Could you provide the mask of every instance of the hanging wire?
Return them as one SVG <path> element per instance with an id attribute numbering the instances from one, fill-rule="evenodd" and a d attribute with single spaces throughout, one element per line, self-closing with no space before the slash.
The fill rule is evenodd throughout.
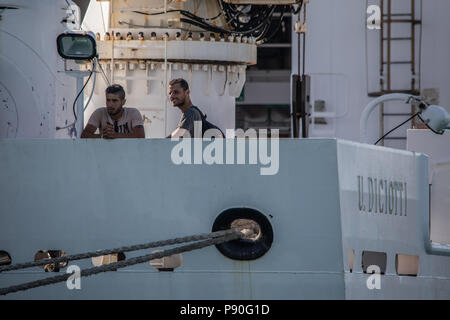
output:
<path id="1" fill-rule="evenodd" d="M 98 66 L 98 62 L 97 58 L 94 58 L 93 66 L 94 74 L 93 82 L 91 92 L 88 100 L 83 109 L 83 113 L 86 110 L 92 98 L 94 91 L 96 83 L 97 72 L 95 71 L 96 67 L 97 64 Z"/>
<path id="2" fill-rule="evenodd" d="M 419 111 L 400 124 L 395 127 L 389 131 L 376 141 L 374 145 L 376 145 L 388 135 L 392 132 L 400 127 L 411 120 L 416 116 L 417 116 L 422 112 L 420 111 Z M 422 118 L 421 119 L 419 115 L 419 117 L 423 122 Z"/>
<path id="3" fill-rule="evenodd" d="M 56 131 L 57 130 L 65 129 L 70 127 L 74 127 L 77 121 L 78 121 L 76 109 L 76 104 L 78 100 L 78 99 L 83 92 L 86 86 L 90 80 L 95 70 L 96 62 L 95 63 L 96 60 L 94 58 L 92 69 L 87 80 L 77 95 L 73 103 L 73 107 L 72 108 L 74 116 L 74 122 L 70 124 L 63 127 L 56 127 Z"/>

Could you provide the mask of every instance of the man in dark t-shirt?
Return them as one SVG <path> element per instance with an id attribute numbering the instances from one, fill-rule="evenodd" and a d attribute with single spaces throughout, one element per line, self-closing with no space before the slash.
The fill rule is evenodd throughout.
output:
<path id="1" fill-rule="evenodd" d="M 190 137 L 197 137 L 201 137 L 202 132 L 197 133 L 197 136 L 195 135 L 194 128 L 194 122 L 197 121 L 202 121 L 202 118 L 200 113 L 195 107 L 191 106 L 186 110 L 183 113 L 177 127 L 178 130 L 178 128 L 187 130 L 190 134 Z M 198 135 L 199 133 L 201 135 L 199 136 Z"/>
<path id="2" fill-rule="evenodd" d="M 169 82 L 169 97 L 174 107 L 178 107 L 181 111 L 182 115 L 177 127 L 168 137 L 170 138 L 189 137 L 195 137 L 202 138 L 202 132 L 194 132 L 194 125 L 195 121 L 202 121 L 202 116 L 198 110 L 193 105 L 190 99 L 190 92 L 188 84 L 184 79 L 179 78 L 173 80 Z"/>

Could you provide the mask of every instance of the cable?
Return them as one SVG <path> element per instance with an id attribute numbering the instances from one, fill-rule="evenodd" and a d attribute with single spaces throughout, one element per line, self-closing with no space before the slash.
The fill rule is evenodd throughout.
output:
<path id="1" fill-rule="evenodd" d="M 138 25 L 119 20 L 118 23 L 127 25 L 131 27 L 139 28 L 154 29 L 159 29 L 176 30 L 180 30 L 190 32 L 204 32 L 204 30 L 200 30 L 198 31 L 192 30 L 185 28 L 170 27 L 160 26 L 152 26 Z"/>
<path id="2" fill-rule="evenodd" d="M 180 22 L 182 22 L 190 24 L 204 29 L 205 30 L 218 33 L 232 33 L 232 31 L 227 30 L 217 27 L 209 26 L 197 21 L 192 20 L 183 18 L 180 18 Z"/>
<path id="3" fill-rule="evenodd" d="M 149 16 L 165 14 L 169 13 L 178 12 L 184 15 L 188 16 L 194 16 L 200 19 L 205 20 L 212 20 L 217 19 L 221 14 L 222 16 L 222 12 L 220 12 L 217 16 L 210 18 L 205 18 L 197 16 L 188 11 L 179 9 L 174 9 L 172 10 L 167 10 L 166 12 L 162 11 L 160 12 L 150 13 L 139 11 L 134 11 L 132 12 L 144 15 L 149 15 Z"/>
<path id="4" fill-rule="evenodd" d="M 76 97 L 73 104 L 73 112 L 75 120 L 74 122 L 70 124 L 63 127 L 56 127 L 56 131 L 57 130 L 65 129 L 70 127 L 74 127 L 78 119 L 77 118 L 76 112 L 75 109 L 76 103 L 79 97 L 84 90 L 91 77 L 94 72 L 95 62 L 93 62 L 93 66 L 89 76 L 87 80 L 80 91 L 79 92 Z"/>
<path id="5" fill-rule="evenodd" d="M 79 92 L 74 101 L 73 106 L 73 113 L 75 118 L 75 122 L 73 123 L 76 123 L 78 119 L 76 114 L 75 107 L 77 101 L 79 97 L 82 93 L 84 90 L 84 89 L 91 78 L 91 77 L 94 72 L 94 65 L 87 80 L 80 91 Z"/>
<path id="6" fill-rule="evenodd" d="M 111 85 L 111 84 L 104 71 L 102 67 L 101 63 L 98 63 L 98 67 L 99 66 L 102 73 L 102 75 L 105 81 L 108 85 L 108 86 Z"/>
<path id="7" fill-rule="evenodd" d="M 102 26 L 103 24 L 104 33 L 106 33 L 106 27 L 104 17 L 103 10 L 102 6 L 104 5 L 100 2 L 101 3 L 97 2 L 100 6 L 101 15 L 102 19 Z"/>
<path id="8" fill-rule="evenodd" d="M 441 135 L 445 132 L 444 131 L 443 129 L 441 132 L 436 131 L 428 125 L 429 124 L 425 121 L 423 119 L 420 115 L 421 114 L 418 114 L 419 119 L 426 125 L 428 129 L 430 129 L 433 133 Z M 419 113 L 421 112 L 417 112 Z"/>
<path id="9" fill-rule="evenodd" d="M 257 29 L 264 28 L 264 26 L 271 18 L 277 6 L 251 6 L 251 5 L 243 7 L 224 3 L 221 0 L 221 5 L 230 26 L 235 29 L 235 31 L 239 33 L 250 30 L 255 28 Z M 248 18 L 246 22 L 245 20 Z"/>
<path id="10" fill-rule="evenodd" d="M 416 116 L 417 116 L 422 112 L 420 111 L 419 111 L 409 118 L 403 122 L 399 125 L 389 131 L 376 141 L 374 145 L 376 145 L 389 134 L 403 125 L 414 118 Z M 423 122 L 422 118 L 421 119 L 419 115 L 419 117 Z"/>
<path id="11" fill-rule="evenodd" d="M 209 18 L 200 17 L 186 10 L 177 9 L 151 13 L 140 11 L 133 11 L 134 13 L 151 16 L 177 12 L 186 18 L 180 18 L 180 22 L 189 24 L 200 28 L 204 30 L 217 33 L 230 34 L 249 35 L 254 37 L 258 40 L 267 41 L 275 36 L 283 22 L 288 6 L 272 5 L 236 5 L 226 3 L 220 0 L 219 3 L 221 9 L 220 13 L 213 17 Z M 276 9 L 281 7 L 283 8 L 277 26 L 270 36 L 266 37 L 272 23 L 272 17 Z M 230 28 L 230 30 L 208 23 L 222 16 L 224 16 L 226 23 Z M 303 8 L 304 0 L 296 0 L 297 9 L 291 6 L 290 12 L 297 13 Z M 130 26 L 153 28 L 148 26 L 139 26 L 129 23 L 123 21 L 119 21 L 120 24 L 126 24 Z M 187 31 L 191 31 L 184 28 L 172 28 Z M 192 31 L 195 32 L 202 32 L 200 31 Z"/>
<path id="12" fill-rule="evenodd" d="M 294 14 L 294 15 L 299 13 L 303 5 L 304 0 L 298 0 L 295 4 L 299 5 L 298 6 L 297 9 L 293 9 L 293 6 L 291 7 L 292 9 L 291 8 L 291 13 Z"/>
<path id="13" fill-rule="evenodd" d="M 132 12 L 144 15 L 158 15 L 175 12 L 177 12 L 193 20 L 189 20 L 181 21 L 183 18 L 180 19 L 181 22 L 185 22 L 202 28 L 209 31 L 213 31 L 219 33 L 223 32 L 227 33 L 231 33 L 230 32 L 229 30 L 222 29 L 206 22 L 206 20 L 208 20 L 211 18 L 202 18 L 195 15 L 187 11 L 183 10 L 169 10 L 166 12 L 149 13 L 138 11 L 134 11 Z M 121 23 L 131 25 L 131 24 L 121 21 Z M 217 16 L 212 18 L 210 19 L 215 19 Z M 186 31 L 190 30 L 184 29 L 182 30 Z M 172 28 L 175 29 L 181 29 L 179 28 Z M 161 28 L 163 27 L 159 27 L 157 28 Z M 166 28 L 169 29 L 171 28 Z"/>
<path id="14" fill-rule="evenodd" d="M 202 18 L 207 21 L 211 21 L 215 20 L 224 14 L 222 13 L 224 12 L 220 12 L 219 14 L 212 18 Z"/>
<path id="15" fill-rule="evenodd" d="M 275 10 L 278 6 L 261 6 L 249 5 L 244 7 L 240 6 L 236 7 L 235 5 L 225 4 L 225 6 L 222 5 L 223 10 L 230 21 L 230 23 L 235 29 L 239 31 L 243 31 L 251 29 L 256 26 L 261 24 L 261 22 L 267 21 L 273 14 Z"/>
<path id="16" fill-rule="evenodd" d="M 270 28 L 270 24 L 267 24 L 265 28 L 259 31 L 259 34 L 253 34 L 251 35 L 255 37 L 255 41 L 260 41 L 262 37 L 264 37 L 266 35 Z"/>
<path id="17" fill-rule="evenodd" d="M 232 33 L 245 35 L 250 34 L 254 32 L 259 30 L 261 28 L 265 28 L 267 25 L 267 20 L 271 18 L 271 16 L 267 16 L 260 24 L 253 28 L 248 30 L 242 31 L 237 30 L 231 31 L 233 30 L 227 30 L 216 26 L 205 24 L 207 23 L 198 23 L 198 22 L 182 18 L 179 21 L 184 22 L 201 27 L 209 31 L 220 33 L 224 33 L 228 34 Z"/>
<path id="18" fill-rule="evenodd" d="M 422 29 L 423 23 L 422 25 L 423 2 L 424 1 L 420 0 L 420 19 L 421 23 L 419 25 L 420 30 L 419 43 L 419 78 L 418 76 L 419 82 L 418 80 L 419 94 L 422 88 L 421 85 L 422 72 L 421 74 L 422 58 Z M 415 63 L 414 60 L 413 63 Z"/>
<path id="19" fill-rule="evenodd" d="M 86 110 L 92 98 L 94 92 L 96 81 L 97 72 L 95 70 L 98 63 L 98 62 L 97 58 L 94 58 L 93 64 L 93 68 L 94 76 L 93 83 L 90 95 L 88 100 L 86 104 L 83 109 L 83 113 Z"/>
<path id="20" fill-rule="evenodd" d="M 56 129 L 57 131 L 60 130 L 65 129 L 71 127 L 73 127 L 75 124 L 75 122 L 72 123 L 63 127 L 58 127 L 57 125 Z"/>
<path id="21" fill-rule="evenodd" d="M 165 12 L 148 13 L 140 11 L 132 11 L 135 13 L 146 15 L 157 15 L 175 12 L 178 12 L 189 19 L 181 18 L 180 21 L 186 23 L 196 26 L 208 31 L 228 34 L 233 33 L 245 35 L 265 30 L 268 22 L 271 18 L 277 6 L 246 6 L 243 8 L 251 8 L 246 12 L 238 10 L 233 6 L 227 4 L 221 3 L 221 7 L 225 12 L 225 16 L 228 25 L 235 30 L 227 30 L 211 24 L 207 22 L 217 18 L 223 13 L 211 18 L 203 18 L 185 10 L 169 10 Z M 242 16 L 248 17 L 248 21 L 244 22 L 238 18 Z"/>
<path id="22" fill-rule="evenodd" d="M 263 39 L 263 42 L 267 42 L 271 40 L 277 33 L 281 26 L 283 22 L 285 12 L 286 8 L 286 6 L 283 6 L 283 9 L 281 13 L 279 22 L 277 26 L 270 36 L 267 37 Z"/>
<path id="23" fill-rule="evenodd" d="M 368 41 L 367 36 L 368 28 L 366 27 L 364 28 L 365 32 L 364 31 L 365 39 L 365 58 L 366 84 L 366 94 L 369 95 L 369 82 L 368 75 L 369 71 L 368 56 Z M 366 3 L 365 8 L 369 7 L 368 6 L 368 0 L 366 0 Z"/>
<path id="24" fill-rule="evenodd" d="M 302 69 L 302 73 L 303 77 L 305 75 L 306 61 L 306 32 L 302 33 Z M 306 3 L 303 9 L 303 22 L 306 26 Z"/>

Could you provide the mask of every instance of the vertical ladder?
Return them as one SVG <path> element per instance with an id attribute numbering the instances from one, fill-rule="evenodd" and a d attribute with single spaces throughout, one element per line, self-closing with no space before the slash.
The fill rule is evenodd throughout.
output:
<path id="1" fill-rule="evenodd" d="M 375 97 L 390 93 L 403 93 L 415 95 L 420 95 L 420 69 L 418 73 L 416 71 L 416 62 L 417 56 L 415 50 L 416 39 L 415 34 L 416 26 L 421 26 L 421 20 L 416 19 L 415 14 L 415 5 L 416 0 L 410 0 L 410 12 L 396 13 L 392 13 L 391 6 L 391 0 L 380 0 L 380 7 L 382 15 L 381 23 L 380 36 L 380 91 L 369 93 L 369 96 Z M 396 76 L 393 65 L 409 64 L 411 67 L 411 83 L 410 88 L 404 89 L 392 89 L 391 81 L 393 76 Z M 392 61 L 391 56 L 392 43 L 396 41 L 410 41 L 410 60 L 406 59 L 398 61 Z M 410 113 L 397 113 L 385 112 L 384 104 L 380 104 L 380 137 L 384 135 L 386 118 L 395 116 L 405 117 L 414 114 L 414 106 L 411 107 Z M 393 23 L 399 23 L 410 24 L 410 37 L 398 37 L 392 36 L 392 32 L 391 28 Z M 381 145 L 384 145 L 384 140 L 406 140 L 406 137 L 386 137 L 381 141 Z M 416 76 L 418 77 L 419 83 L 416 85 Z M 386 44 L 386 55 L 383 51 Z M 402 0 L 403 4 L 408 0 Z M 385 76 L 386 81 L 382 78 Z M 421 5 L 422 0 L 419 0 Z"/>

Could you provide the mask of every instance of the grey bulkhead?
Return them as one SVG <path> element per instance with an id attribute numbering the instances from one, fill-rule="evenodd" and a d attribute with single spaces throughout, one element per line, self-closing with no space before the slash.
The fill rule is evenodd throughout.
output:
<path id="1" fill-rule="evenodd" d="M 81 299 L 85 298 L 150 299 L 333 299 L 356 298 L 434 298 L 432 291 L 428 291 L 419 277 L 399 281 L 392 267 L 392 257 L 397 251 L 420 255 L 421 271 L 432 276 L 430 263 L 445 263 L 440 275 L 449 278 L 449 258 L 424 256 L 420 208 L 425 198 L 418 198 L 418 183 L 426 178 L 427 157 L 409 152 L 374 147 L 332 139 L 279 140 L 279 172 L 274 175 L 260 175 L 260 164 L 230 165 L 222 164 L 176 165 L 171 162 L 171 151 L 176 143 L 169 140 L 111 140 L 0 140 L 0 187 L 2 198 L 0 205 L 0 249 L 10 253 L 14 263 L 30 261 L 39 249 L 60 249 L 70 254 L 210 232 L 215 219 L 223 210 L 235 207 L 246 207 L 258 210 L 268 218 L 273 228 L 274 240 L 269 251 L 263 257 L 250 261 L 232 260 L 222 255 L 214 246 L 183 254 L 183 264 L 173 272 L 158 272 L 147 263 L 81 279 L 81 290 L 68 290 L 64 283 L 57 284 L 8 295 L 7 299 L 34 298 Z M 408 216 L 380 216 L 358 211 L 358 177 L 379 176 L 408 182 Z M 366 286 L 367 275 L 358 267 L 362 250 L 381 251 L 388 253 L 388 267 L 380 290 L 369 290 Z M 0 273 L 0 288 L 46 277 L 41 268 Z M 355 267 L 349 271 L 348 252 L 355 249 Z M 84 269 L 92 267 L 91 260 L 71 262 Z M 137 256 L 142 253 L 126 253 L 127 257 Z M 418 288 L 417 295 L 410 288 Z"/>

